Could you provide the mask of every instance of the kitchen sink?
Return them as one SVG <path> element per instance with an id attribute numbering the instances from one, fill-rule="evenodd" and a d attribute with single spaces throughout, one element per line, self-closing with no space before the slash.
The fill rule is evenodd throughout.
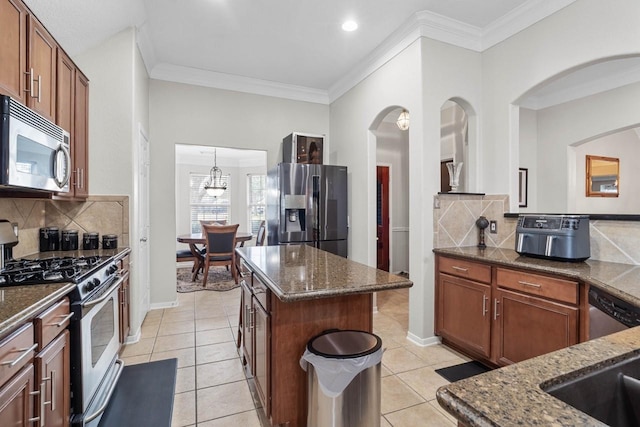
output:
<path id="1" fill-rule="evenodd" d="M 546 392 L 562 401 L 608 425 L 616 427 L 640 426 L 640 354 L 632 357 L 598 370 L 565 382 L 544 388 Z"/>

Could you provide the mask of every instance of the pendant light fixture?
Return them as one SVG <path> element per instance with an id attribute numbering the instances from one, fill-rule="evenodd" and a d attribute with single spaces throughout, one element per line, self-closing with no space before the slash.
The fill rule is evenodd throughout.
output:
<path id="1" fill-rule="evenodd" d="M 404 131 L 409 129 L 410 118 L 407 110 L 403 109 L 398 118 L 396 122 L 398 128 Z"/>
<path id="2" fill-rule="evenodd" d="M 227 188 L 227 184 L 222 178 L 222 170 L 217 167 L 217 153 L 214 148 L 214 165 L 210 171 L 210 175 L 209 179 L 205 184 L 204 188 L 208 195 L 215 197 L 221 196 Z"/>

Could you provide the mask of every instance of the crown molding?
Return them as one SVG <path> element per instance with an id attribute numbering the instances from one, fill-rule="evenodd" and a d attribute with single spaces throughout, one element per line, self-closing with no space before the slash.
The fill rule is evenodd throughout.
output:
<path id="1" fill-rule="evenodd" d="M 252 78 L 204 70 L 164 63 L 159 63 L 153 67 L 149 77 L 155 79 L 227 90 L 274 97 L 323 104 L 329 104 L 329 99 L 326 91 L 312 88 L 273 82 Z"/>
<path id="2" fill-rule="evenodd" d="M 137 29 L 137 42 L 149 75 L 155 79 L 275 97 L 322 104 L 330 104 L 354 87 L 421 37 L 425 37 L 477 52 L 481 52 L 495 45 L 572 3 L 577 0 L 530 0 L 484 28 L 473 26 L 432 12 L 422 11 L 413 15 L 368 55 L 364 60 L 331 86 L 327 91 L 318 89 L 286 84 L 158 62 L 145 23 Z"/>

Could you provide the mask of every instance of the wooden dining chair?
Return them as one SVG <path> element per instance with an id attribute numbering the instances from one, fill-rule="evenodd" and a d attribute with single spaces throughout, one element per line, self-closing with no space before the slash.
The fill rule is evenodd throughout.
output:
<path id="1" fill-rule="evenodd" d="M 264 220 L 262 220 L 259 227 L 257 234 L 256 241 L 256 246 L 263 246 L 266 234 L 266 224 Z"/>
<path id="2" fill-rule="evenodd" d="M 236 239 L 236 235 L 239 224 L 226 225 L 202 224 L 202 233 L 206 240 L 206 251 L 204 254 L 204 272 L 203 287 L 206 286 L 207 279 L 210 266 L 226 266 L 230 269 L 236 285 L 238 281 L 237 269 L 235 268 L 236 262 L 235 253 Z"/>

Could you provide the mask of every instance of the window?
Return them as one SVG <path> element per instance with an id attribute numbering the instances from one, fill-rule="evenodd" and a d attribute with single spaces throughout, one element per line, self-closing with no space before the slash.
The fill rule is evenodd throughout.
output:
<path id="1" fill-rule="evenodd" d="M 216 198 L 207 194 L 204 187 L 209 178 L 209 174 L 204 174 L 190 173 L 190 215 L 191 233 L 197 233 L 201 232 L 201 227 L 200 220 L 212 221 L 211 220 L 229 221 L 231 216 L 231 205 L 230 201 L 231 185 L 230 175 L 223 175 L 223 179 L 227 184 L 227 190 L 220 196 Z"/>
<path id="2" fill-rule="evenodd" d="M 252 234 L 257 234 L 261 221 L 265 220 L 266 216 L 265 217 L 266 204 L 265 200 L 266 194 L 266 175 L 259 175 L 249 174 L 247 177 L 247 191 L 248 199 L 247 203 L 248 207 L 248 226 Z"/>

